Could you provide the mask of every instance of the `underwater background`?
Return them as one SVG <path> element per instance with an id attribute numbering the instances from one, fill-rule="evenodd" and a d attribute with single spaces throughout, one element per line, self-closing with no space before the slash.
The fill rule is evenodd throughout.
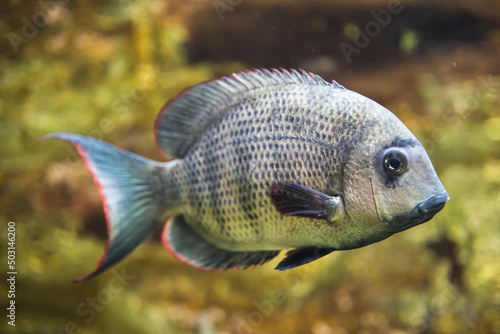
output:
<path id="1" fill-rule="evenodd" d="M 0 287 L 1 333 L 310 333 L 314 334 L 387 333 L 500 333 L 500 2 L 495 0 L 403 1 L 179 0 L 131 1 L 7 0 L 0 4 L 0 252 L 2 283 Z M 201 271 L 179 262 L 166 251 L 160 241 L 161 229 L 148 241 L 112 269 L 85 284 L 72 284 L 72 279 L 93 270 L 105 247 L 106 225 L 100 197 L 90 174 L 73 146 L 55 141 L 36 142 L 38 137 L 53 132 L 69 132 L 95 137 L 155 160 L 164 161 L 154 143 L 153 124 L 160 107 L 185 87 L 236 71 L 261 67 L 304 68 L 375 100 L 394 112 L 425 146 L 451 199 L 434 220 L 362 249 L 334 253 L 318 261 L 284 272 L 272 270 L 281 257 L 260 267 L 238 271 Z M 15 223 L 15 297 L 9 297 L 8 234 L 9 221 Z M 15 326 L 9 325 L 9 304 L 15 300 Z"/>

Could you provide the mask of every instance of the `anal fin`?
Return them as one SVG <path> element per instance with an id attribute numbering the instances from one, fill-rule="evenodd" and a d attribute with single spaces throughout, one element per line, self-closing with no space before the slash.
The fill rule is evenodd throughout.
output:
<path id="1" fill-rule="evenodd" d="M 176 258 L 185 263 L 198 268 L 207 270 L 226 269 L 234 268 L 237 269 L 243 269 L 253 265 L 260 265 L 270 260 L 279 254 L 280 251 L 230 251 L 219 248 L 211 244 L 204 239 L 190 226 L 187 223 L 182 215 L 178 215 L 169 221 L 166 225 L 163 234 L 163 242 L 165 246 Z"/>
<path id="2" fill-rule="evenodd" d="M 284 270 L 290 269 L 309 263 L 329 254 L 336 249 L 331 248 L 311 247 L 304 247 L 288 251 L 285 258 L 279 263 L 275 269 L 283 271 Z"/>

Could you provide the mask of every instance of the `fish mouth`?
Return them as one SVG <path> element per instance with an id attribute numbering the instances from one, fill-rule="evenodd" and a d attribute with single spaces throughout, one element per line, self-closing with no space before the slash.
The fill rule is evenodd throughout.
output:
<path id="1" fill-rule="evenodd" d="M 426 200 L 420 203 L 412 210 L 407 214 L 401 215 L 394 218 L 391 222 L 394 232 L 400 232 L 415 226 L 426 222 L 433 218 L 437 213 L 443 209 L 446 203 L 450 198 L 446 191 L 444 193 L 432 196 Z"/>
<path id="2" fill-rule="evenodd" d="M 448 194 L 445 191 L 443 194 L 435 195 L 431 197 L 427 200 L 421 203 L 417 206 L 419 211 L 425 216 L 430 216 L 430 218 L 429 219 L 433 217 L 436 213 L 443 209 L 446 203 L 450 198 Z"/>

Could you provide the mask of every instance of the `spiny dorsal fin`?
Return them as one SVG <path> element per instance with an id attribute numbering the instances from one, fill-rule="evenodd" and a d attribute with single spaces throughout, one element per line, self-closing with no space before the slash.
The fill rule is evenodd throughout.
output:
<path id="1" fill-rule="evenodd" d="M 329 83 L 317 75 L 303 70 L 267 69 L 256 69 L 256 70 L 240 72 L 215 80 L 205 82 L 191 87 L 183 91 L 176 97 L 169 101 L 161 110 L 155 124 L 156 139 L 159 147 L 170 159 L 182 158 L 201 133 L 215 120 L 225 114 L 226 108 L 230 101 L 238 98 L 238 93 L 258 88 L 280 85 L 300 84 L 315 85 L 329 85 L 335 88 L 344 89 L 344 87 L 335 82 Z"/>

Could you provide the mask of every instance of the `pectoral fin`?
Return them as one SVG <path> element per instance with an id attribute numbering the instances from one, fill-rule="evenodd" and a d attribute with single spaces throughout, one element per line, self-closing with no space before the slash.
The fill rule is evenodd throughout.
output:
<path id="1" fill-rule="evenodd" d="M 279 263 L 275 269 L 281 271 L 293 268 L 309 263 L 318 259 L 334 251 L 334 248 L 309 247 L 303 247 L 286 252 L 286 257 Z"/>
<path id="2" fill-rule="evenodd" d="M 270 188 L 270 195 L 272 203 L 282 216 L 296 216 L 321 219 L 332 221 L 335 219 L 335 215 L 337 208 L 341 201 L 340 196 L 330 196 L 311 188 L 291 182 L 284 181 L 272 184 Z"/>

